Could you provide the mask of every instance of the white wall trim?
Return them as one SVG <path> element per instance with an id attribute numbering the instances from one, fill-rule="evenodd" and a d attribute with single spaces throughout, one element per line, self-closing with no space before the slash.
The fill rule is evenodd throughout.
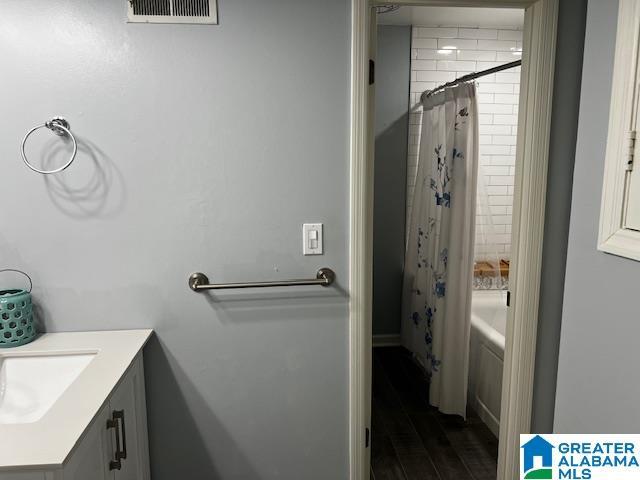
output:
<path id="1" fill-rule="evenodd" d="M 373 335 L 373 341 L 372 343 L 373 347 L 386 347 L 401 346 L 401 338 L 400 334 L 381 334 L 379 335 Z"/>
<path id="2" fill-rule="evenodd" d="M 351 64 L 350 205 L 349 284 L 350 299 L 349 310 L 349 479 L 367 480 L 370 474 L 370 448 L 365 447 L 366 429 L 370 428 L 371 408 L 372 276 L 373 266 L 373 160 L 373 129 L 368 129 L 373 113 L 369 103 L 371 99 L 368 77 L 370 42 L 370 22 L 374 20 L 368 0 L 352 0 Z"/>
<path id="3" fill-rule="evenodd" d="M 508 316 L 503 384 L 498 472 L 497 480 L 511 480 L 519 477 L 519 434 L 530 432 L 543 240 L 556 39 L 558 0 L 521 1 L 517 0 L 435 0 L 411 1 L 395 0 L 396 4 L 417 5 L 507 7 L 527 7 L 525 18 L 523 63 L 520 98 L 518 146 L 515 181 L 511 287 L 512 301 Z M 367 480 L 369 473 L 369 449 L 364 446 L 364 430 L 370 426 L 371 374 L 370 343 L 371 339 L 372 265 L 371 247 L 373 172 L 371 154 L 373 150 L 370 120 L 372 109 L 368 108 L 371 92 L 367 85 L 367 66 L 370 44 L 370 14 L 368 0 L 352 0 L 351 188 L 350 227 L 350 469 L 350 480 Z"/>
<path id="4" fill-rule="evenodd" d="M 512 248 L 512 269 L 510 273 L 511 305 L 508 312 L 505 349 L 499 447 L 498 480 L 508 480 L 519 478 L 519 433 L 530 433 L 532 408 L 535 358 L 540 290 L 549 150 L 558 12 L 558 0 L 539 0 L 526 9 L 525 19 L 522 76 L 518 128 L 518 143 L 516 161 Z"/>
<path id="5" fill-rule="evenodd" d="M 626 164 L 628 157 L 628 143 L 627 132 L 637 128 L 634 112 L 637 100 L 636 83 L 636 75 L 638 63 L 638 32 L 640 28 L 640 4 L 632 0 L 620 0 L 615 55 L 604 174 L 598 242 L 598 249 L 605 252 L 633 259 L 640 260 L 640 232 L 624 228 L 623 221 L 624 215 L 625 193 L 627 182 Z M 640 139 L 636 139 L 635 159 L 639 158 L 637 150 Z"/>

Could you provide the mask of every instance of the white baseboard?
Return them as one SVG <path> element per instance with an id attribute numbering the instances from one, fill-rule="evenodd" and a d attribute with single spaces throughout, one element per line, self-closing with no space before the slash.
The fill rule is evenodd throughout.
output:
<path id="1" fill-rule="evenodd" d="M 373 335 L 372 343 L 373 347 L 384 347 L 401 346 L 401 339 L 400 334 L 384 334 L 382 335 Z"/>

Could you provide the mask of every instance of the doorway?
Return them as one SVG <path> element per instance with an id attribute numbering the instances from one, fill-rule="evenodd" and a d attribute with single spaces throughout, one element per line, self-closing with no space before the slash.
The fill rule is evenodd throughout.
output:
<path id="1" fill-rule="evenodd" d="M 522 9 L 419 7 L 378 7 L 376 41 L 375 144 L 373 266 L 373 373 L 371 477 L 414 478 L 448 478 L 455 473 L 457 479 L 496 479 L 502 374 L 504 352 L 517 130 L 517 121 L 524 13 Z M 469 271 L 473 253 L 473 274 L 466 278 L 442 277 L 442 295 L 452 296 L 453 305 L 472 304 L 459 328 L 441 333 L 455 340 L 437 338 L 438 322 L 454 324 L 462 311 L 419 292 L 431 289 L 432 277 L 417 277 L 420 268 L 429 269 L 432 265 L 413 267 L 414 263 L 436 255 L 437 251 L 424 254 L 425 244 L 421 248 L 423 259 L 417 259 L 411 243 L 426 243 L 427 224 L 419 220 L 426 215 L 422 204 L 434 200 L 432 188 L 420 193 L 422 178 L 435 178 L 428 165 L 418 175 L 418 165 L 435 154 L 421 137 L 434 115 L 425 112 L 433 102 L 422 96 L 448 82 L 453 93 L 456 79 L 471 75 L 478 77 L 471 81 L 477 104 L 471 111 L 479 135 L 471 142 L 477 146 L 474 171 L 475 211 L 472 224 L 476 236 L 468 247 Z M 441 361 L 451 370 L 455 361 L 450 355 L 465 357 L 465 368 L 457 370 L 453 379 L 438 380 Z M 455 402 L 433 391 L 448 382 L 450 391 L 452 383 L 460 385 L 460 407 L 455 412 Z M 442 201 L 430 214 L 437 217 L 440 209 L 461 215 L 452 203 L 461 201 L 459 189 L 453 202 Z M 456 130 L 461 130 L 471 117 L 455 117 Z M 455 341 L 455 351 L 446 352 L 436 344 Z M 454 256 L 451 245 L 444 247 L 441 234 L 438 249 Z M 462 158 L 457 158 L 447 167 L 460 168 Z M 468 227 L 463 235 L 473 236 L 473 230 Z M 417 211 L 414 217 L 412 207 L 417 201 Z M 436 383 L 430 391 L 432 373 Z M 452 181 L 465 181 L 452 175 Z"/>
<path id="2" fill-rule="evenodd" d="M 518 476 L 518 435 L 529 431 L 533 377 L 542 237 L 544 222 L 544 202 L 551 102 L 549 93 L 553 78 L 557 1 L 543 0 L 536 1 L 481 1 L 482 7 L 525 7 L 521 92 L 517 117 L 518 144 L 515 153 L 512 246 L 509 274 L 509 288 L 511 299 L 506 329 L 500 415 L 497 478 L 506 480 Z M 370 58 L 375 57 L 376 15 L 368 2 L 353 0 L 353 15 L 352 61 L 353 67 L 352 113 L 351 292 L 350 336 L 351 358 L 351 404 L 350 427 L 351 449 L 351 478 L 367 478 L 369 474 L 370 403 L 372 360 L 371 350 L 373 298 L 372 277 L 373 181 L 371 165 L 373 153 L 374 85 L 368 84 Z M 453 7 L 468 6 L 468 2 L 443 1 L 399 2 L 414 6 L 421 5 Z M 480 423 L 489 428 L 485 420 Z"/>

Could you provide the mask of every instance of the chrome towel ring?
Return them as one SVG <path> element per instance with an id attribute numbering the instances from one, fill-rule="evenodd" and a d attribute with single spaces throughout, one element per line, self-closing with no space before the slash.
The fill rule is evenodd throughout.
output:
<path id="1" fill-rule="evenodd" d="M 52 174 L 61 172 L 70 166 L 75 159 L 77 152 L 77 142 L 70 130 L 70 125 L 67 120 L 62 117 L 56 117 L 51 120 L 40 125 L 36 126 L 29 130 L 23 139 L 21 149 L 22 158 L 26 166 L 37 173 L 44 174 Z M 65 164 L 58 168 L 51 170 L 46 170 L 38 169 L 29 162 L 26 156 L 25 147 L 27 140 L 32 133 L 39 129 L 46 127 L 55 134 L 59 136 L 67 136 L 73 141 L 73 151 L 69 160 Z"/>

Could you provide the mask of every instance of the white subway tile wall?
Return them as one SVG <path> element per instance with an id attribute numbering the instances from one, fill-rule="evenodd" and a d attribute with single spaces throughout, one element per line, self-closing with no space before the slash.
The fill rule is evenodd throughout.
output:
<path id="1" fill-rule="evenodd" d="M 476 253 L 498 254 L 502 258 L 509 258 L 511 239 L 511 223 L 517 130 L 518 100 L 520 85 L 520 67 L 478 79 L 479 121 L 480 143 L 479 147 L 480 165 L 479 193 L 484 188 L 488 197 L 485 207 L 491 211 L 490 219 L 477 213 Z M 409 219 L 417 166 L 422 113 L 419 107 L 420 93 L 468 73 L 493 67 L 521 58 L 522 44 L 522 30 L 515 27 L 511 29 L 454 27 L 439 28 L 427 27 L 413 27 L 411 62 L 411 98 L 412 112 L 410 116 L 407 191 L 407 214 Z"/>

